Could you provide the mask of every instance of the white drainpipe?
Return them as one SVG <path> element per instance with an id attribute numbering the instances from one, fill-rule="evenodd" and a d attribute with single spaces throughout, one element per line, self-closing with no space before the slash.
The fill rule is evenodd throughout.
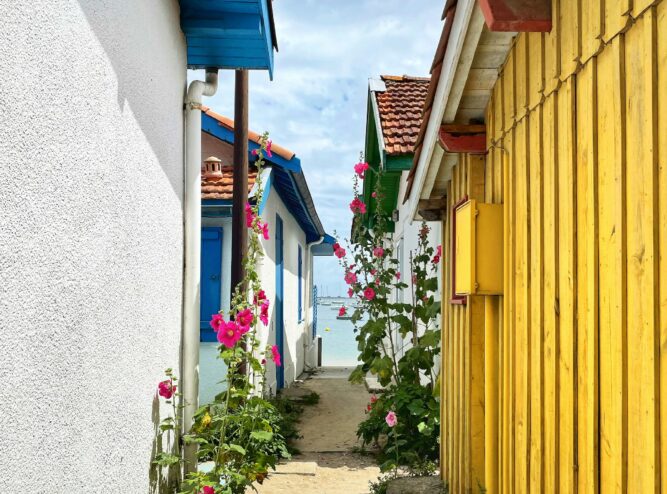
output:
<path id="1" fill-rule="evenodd" d="M 202 97 L 215 95 L 218 83 L 218 69 L 206 69 L 206 81 L 193 81 L 189 86 L 185 103 L 185 123 L 186 127 L 185 150 L 185 165 L 184 176 L 185 180 L 184 201 L 184 247 L 185 257 L 183 291 L 183 320 L 181 369 L 181 390 L 183 394 L 183 430 L 187 433 L 192 423 L 194 414 L 198 407 L 200 292 L 201 204 L 201 111 Z M 197 467 L 196 446 L 190 445 L 184 449 L 185 461 L 185 472 L 195 471 Z"/>
<path id="2" fill-rule="evenodd" d="M 309 341 L 311 348 L 314 340 L 310 342 L 310 336 L 313 331 L 309 331 L 311 320 L 309 307 L 310 307 L 312 300 L 312 292 L 313 286 L 311 285 L 309 290 L 307 290 L 305 309 L 306 310 L 305 317 L 304 331 L 306 334 L 303 339 L 304 367 L 308 367 L 312 368 L 316 367 L 316 362 L 311 365 L 309 365 L 308 357 L 309 353 L 308 351 Z M 312 247 L 321 244 L 324 240 L 325 236 L 321 236 L 318 240 L 307 244 L 308 280 L 314 279 L 312 271 L 313 271 L 313 264 Z"/>

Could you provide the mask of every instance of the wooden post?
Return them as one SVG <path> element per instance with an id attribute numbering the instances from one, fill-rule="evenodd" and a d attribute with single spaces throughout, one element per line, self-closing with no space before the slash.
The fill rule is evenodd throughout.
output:
<path id="1" fill-rule="evenodd" d="M 232 220 L 232 255 L 231 284 L 232 292 L 244 280 L 245 274 L 243 266 L 243 256 L 247 250 L 248 240 L 248 231 L 246 227 L 245 206 L 248 201 L 248 70 L 236 70 L 235 75 L 234 131 L 233 167 L 233 197 Z"/>

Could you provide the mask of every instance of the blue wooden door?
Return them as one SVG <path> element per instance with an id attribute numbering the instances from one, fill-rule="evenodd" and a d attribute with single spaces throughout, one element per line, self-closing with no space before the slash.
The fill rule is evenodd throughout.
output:
<path id="1" fill-rule="evenodd" d="M 203 227 L 201 237 L 201 258 L 200 281 L 200 341 L 217 341 L 215 333 L 210 326 L 211 316 L 220 311 L 221 291 L 222 235 L 222 228 L 218 227 Z"/>
<path id="2" fill-rule="evenodd" d="M 276 344 L 279 350 L 282 365 L 277 368 L 277 385 L 278 389 L 284 388 L 284 368 L 285 364 L 284 353 L 284 312 L 283 308 L 284 296 L 284 260 L 283 237 L 283 220 L 276 214 L 275 250 L 276 248 L 276 281 L 275 304 L 274 308 L 276 316 L 275 320 L 276 340 Z"/>

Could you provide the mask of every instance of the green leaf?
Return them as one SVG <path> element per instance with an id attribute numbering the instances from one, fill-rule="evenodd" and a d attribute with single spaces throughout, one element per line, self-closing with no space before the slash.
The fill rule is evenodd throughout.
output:
<path id="1" fill-rule="evenodd" d="M 234 451 L 244 456 L 246 455 L 246 450 L 242 447 L 240 445 L 234 444 L 230 444 L 228 447 L 229 450 Z"/>
<path id="2" fill-rule="evenodd" d="M 272 432 L 264 431 L 253 431 L 250 436 L 254 439 L 261 441 L 271 441 L 273 438 L 273 434 Z"/>

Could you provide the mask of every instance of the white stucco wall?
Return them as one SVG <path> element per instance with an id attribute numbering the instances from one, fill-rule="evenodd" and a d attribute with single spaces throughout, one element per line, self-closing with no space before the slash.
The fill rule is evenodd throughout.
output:
<path id="1" fill-rule="evenodd" d="M 304 345 L 308 337 L 304 322 L 298 320 L 298 245 L 301 245 L 303 256 L 303 316 L 305 316 L 306 291 L 311 289 L 306 276 L 307 256 L 305 234 L 285 205 L 274 188 L 271 192 L 262 216 L 263 220 L 269 224 L 270 237 L 268 241 L 262 239 L 265 256 L 259 268 L 261 279 L 271 303 L 270 310 L 270 322 L 268 330 L 262 333 L 262 344 L 275 344 L 276 327 L 275 300 L 275 279 L 276 275 L 275 258 L 276 213 L 283 219 L 284 267 L 284 353 L 285 387 L 293 382 L 304 370 Z M 276 392 L 276 380 L 275 367 L 269 361 L 267 376 L 267 382 L 272 392 Z"/>
<path id="2" fill-rule="evenodd" d="M 179 367 L 183 254 L 182 206 L 183 174 L 183 98 L 186 80 L 185 42 L 179 27 L 179 12 L 177 0 L 146 0 L 17 2 L 1 0 L 0 43 L 0 349 L 0 404 L 0 492 L 84 493 L 141 493 L 149 491 L 149 472 L 157 419 L 165 412 L 156 408 L 156 386 L 166 366 Z"/>
<path id="3" fill-rule="evenodd" d="M 416 252 L 418 245 L 418 237 L 422 224 L 421 220 L 410 221 L 409 203 L 403 204 L 402 202 L 407 184 L 407 172 L 402 172 L 399 190 L 399 221 L 396 225 L 393 237 L 394 249 L 397 256 L 400 250 L 401 256 L 399 260 L 403 281 L 408 284 L 407 288 L 395 294 L 396 299 L 404 303 L 413 303 L 411 293 L 412 282 L 410 272 L 410 252 Z M 434 248 L 441 243 L 442 239 L 441 221 L 432 221 L 426 223 L 430 230 L 428 241 Z M 398 334 L 395 346 L 401 355 L 411 347 L 411 340 L 409 336 L 402 340 Z M 442 286 L 441 273 L 441 265 L 437 273 L 439 281 L 439 286 Z M 438 300 L 439 292 L 434 296 Z"/>
<path id="4" fill-rule="evenodd" d="M 258 268 L 263 287 L 271 303 L 269 311 L 269 328 L 259 325 L 262 348 L 276 343 L 276 322 L 275 303 L 276 287 L 275 247 L 276 213 L 283 219 L 284 266 L 284 347 L 285 387 L 293 382 L 304 370 L 304 342 L 310 344 L 309 333 L 305 327 L 307 295 L 312 288 L 311 278 L 308 274 L 308 266 L 313 264 L 307 260 L 308 253 L 305 234 L 283 202 L 275 188 L 272 188 L 262 214 L 262 220 L 269 224 L 270 240 L 261 239 L 265 255 Z M 200 403 L 208 402 L 225 387 L 220 382 L 224 377 L 224 365 L 217 357 L 217 342 L 201 342 L 200 347 Z M 231 218 L 202 218 L 202 226 L 219 226 L 223 228 L 222 272 L 222 290 L 221 307 L 226 313 L 229 309 L 231 282 L 231 249 L 233 240 L 231 233 Z M 302 320 L 298 319 L 298 245 L 302 247 Z M 270 360 L 267 365 L 267 385 L 275 395 L 277 382 L 274 364 Z"/>

